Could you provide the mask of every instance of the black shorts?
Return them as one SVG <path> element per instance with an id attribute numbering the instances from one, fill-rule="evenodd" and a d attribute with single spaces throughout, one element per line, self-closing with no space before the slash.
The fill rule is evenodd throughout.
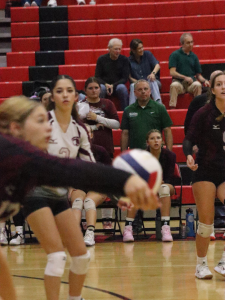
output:
<path id="1" fill-rule="evenodd" d="M 211 182 L 217 187 L 224 182 L 225 182 L 225 172 L 224 172 L 221 170 L 211 169 L 202 167 L 198 167 L 198 169 L 197 170 L 193 172 L 192 184 L 196 182 L 205 181 Z"/>
<path id="2" fill-rule="evenodd" d="M 51 210 L 54 216 L 70 208 L 69 202 L 68 199 L 56 199 L 41 197 L 26 197 L 26 198 L 23 204 L 23 212 L 26 219 L 32 212 L 33 212 L 45 207 L 49 207 Z"/>

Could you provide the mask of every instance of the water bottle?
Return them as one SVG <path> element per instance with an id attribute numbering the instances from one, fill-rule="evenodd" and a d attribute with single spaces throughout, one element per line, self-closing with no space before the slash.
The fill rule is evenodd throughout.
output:
<path id="1" fill-rule="evenodd" d="M 155 222 L 156 232 L 156 238 L 157 240 L 161 240 L 162 239 L 161 228 L 161 214 L 159 209 L 157 210 L 156 211 L 156 218 Z"/>
<path id="2" fill-rule="evenodd" d="M 184 223 L 182 223 L 180 229 L 180 235 L 182 239 L 185 239 L 187 237 L 187 233 L 186 226 Z"/>
<path id="3" fill-rule="evenodd" d="M 195 233 L 194 218 L 193 210 L 190 208 L 186 210 L 186 219 L 187 235 L 189 237 L 195 237 Z"/>

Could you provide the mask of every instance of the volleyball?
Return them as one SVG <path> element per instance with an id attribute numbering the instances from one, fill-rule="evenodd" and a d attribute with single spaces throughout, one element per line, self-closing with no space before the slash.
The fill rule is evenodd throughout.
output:
<path id="1" fill-rule="evenodd" d="M 123 152 L 113 160 L 113 167 L 129 172 L 133 174 L 137 174 L 145 180 L 154 193 L 157 193 L 162 183 L 162 169 L 160 164 L 158 160 L 149 152 L 144 150 L 138 149 L 134 149 Z"/>

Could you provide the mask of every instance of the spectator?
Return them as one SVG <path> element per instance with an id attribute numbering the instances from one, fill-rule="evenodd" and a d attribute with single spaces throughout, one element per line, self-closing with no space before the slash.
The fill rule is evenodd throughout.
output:
<path id="1" fill-rule="evenodd" d="M 137 80 L 142 79 L 148 80 L 150 84 L 152 99 L 162 104 L 162 102 L 159 89 L 161 88 L 160 75 L 160 68 L 159 61 L 157 61 L 153 54 L 149 51 L 144 50 L 143 46 L 143 42 L 139 39 L 133 39 L 130 44 L 130 55 L 129 59 L 130 63 L 130 73 L 129 78 L 131 82 L 130 88 L 130 92 L 129 105 L 133 104 L 136 100 L 134 94 L 134 84 Z"/>
<path id="2" fill-rule="evenodd" d="M 40 102 L 42 102 L 42 103 L 47 110 L 47 108 L 51 100 L 50 97 L 51 99 L 51 95 L 50 91 L 44 91 L 39 94 L 40 98 Z"/>
<path id="3" fill-rule="evenodd" d="M 103 55 L 98 58 L 95 72 L 95 76 L 100 80 L 101 86 L 101 92 L 100 97 L 105 98 L 107 93 L 108 96 L 114 95 L 117 96 L 120 102 L 123 111 L 128 104 L 128 91 L 125 85 L 128 80 L 129 74 L 129 63 L 128 58 L 121 54 L 122 44 L 122 40 L 114 38 L 109 41 L 108 45 L 109 53 Z"/>
<path id="4" fill-rule="evenodd" d="M 141 79 L 136 82 L 134 86 L 134 92 L 137 99 L 135 103 L 126 108 L 123 114 L 121 126 L 122 131 L 121 142 L 121 151 L 125 150 L 129 147 L 131 149 L 135 148 L 146 149 L 146 134 L 152 129 L 157 129 L 161 132 L 163 131 L 165 136 L 165 140 L 166 146 L 170 151 L 172 150 L 173 140 L 171 129 L 172 122 L 164 106 L 150 99 L 151 90 L 148 81 Z M 142 224 L 135 219 L 133 226 L 138 232 L 142 232 Z"/>
<path id="5" fill-rule="evenodd" d="M 98 79 L 94 77 L 89 77 L 85 83 L 85 88 L 86 98 L 78 103 L 80 117 L 85 123 L 89 124 L 93 132 L 93 144 L 97 145 L 102 146 L 106 149 L 111 158 L 113 158 L 114 147 L 113 142 L 112 129 L 118 129 L 120 125 L 118 115 L 114 104 L 109 100 L 100 98 L 100 83 Z M 105 229 L 112 229 L 112 217 L 113 209 L 107 209 L 102 209 L 103 227 Z"/>
<path id="6" fill-rule="evenodd" d="M 186 135 L 190 124 L 193 116 L 194 116 L 195 112 L 199 109 L 206 104 L 208 97 L 208 96 L 207 92 L 197 96 L 196 96 L 190 104 L 188 108 L 188 109 L 185 120 L 184 124 L 184 128 L 185 134 Z M 211 87 L 211 83 L 215 75 L 223 71 L 217 70 L 213 72 L 210 77 L 210 81 L 209 82 Z"/>
<path id="7" fill-rule="evenodd" d="M 172 83 L 170 86 L 170 100 L 169 105 L 171 108 L 175 108 L 177 104 L 177 100 L 178 94 L 183 94 L 186 92 L 190 93 L 196 96 L 200 95 L 202 92 L 202 84 L 209 87 L 209 81 L 204 78 L 201 74 L 202 70 L 197 56 L 192 52 L 193 46 L 193 36 L 189 33 L 183 33 L 180 38 L 181 49 L 175 51 L 170 55 L 169 60 L 169 64 L 170 74 L 172 77 Z"/>
<path id="8" fill-rule="evenodd" d="M 121 142 L 121 151 L 127 150 L 128 146 L 132 149 L 135 148 L 146 149 L 146 135 L 150 129 L 157 129 L 161 132 L 163 131 L 165 136 L 165 140 L 166 146 L 169 150 L 172 150 L 173 140 L 171 129 L 172 122 L 164 106 L 157 103 L 150 98 L 151 90 L 148 81 L 144 80 L 138 80 L 135 84 L 134 88 L 134 92 L 137 99 L 135 103 L 126 108 L 123 114 L 121 126 L 122 131 Z"/>
<path id="9" fill-rule="evenodd" d="M 159 197 L 161 201 L 162 205 L 160 209 L 161 211 L 161 224 L 162 242 L 172 242 L 173 240 L 170 229 L 170 216 L 171 200 L 171 196 L 174 195 L 175 191 L 173 184 L 173 178 L 175 166 L 176 159 L 176 155 L 172 152 L 165 148 L 162 148 L 162 135 L 160 131 L 156 129 L 153 129 L 148 132 L 146 139 L 147 146 L 147 150 L 153 154 L 159 161 L 162 167 L 163 173 L 163 179 L 162 184 L 159 190 Z M 129 242 L 134 241 L 132 227 L 132 223 L 136 214 L 136 209 L 131 209 L 133 210 L 128 211 L 124 230 L 123 235 L 123 242 Z"/>

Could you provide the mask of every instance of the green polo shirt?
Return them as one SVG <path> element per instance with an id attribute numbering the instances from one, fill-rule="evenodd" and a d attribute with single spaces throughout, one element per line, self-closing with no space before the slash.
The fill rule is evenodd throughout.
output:
<path id="1" fill-rule="evenodd" d="M 188 53 L 190 54 L 188 55 L 180 48 L 180 49 L 175 51 L 170 55 L 169 60 L 169 69 L 173 67 L 175 67 L 177 72 L 181 74 L 192 78 L 193 80 L 196 75 L 197 74 L 201 74 L 202 72 L 201 66 L 198 59 L 197 55 L 196 55 L 192 52 Z"/>
<path id="2" fill-rule="evenodd" d="M 137 148 L 146 149 L 146 136 L 148 132 L 152 129 L 157 129 L 162 132 L 163 129 L 172 125 L 172 121 L 164 106 L 150 99 L 147 105 L 143 108 L 139 105 L 137 101 L 133 104 L 125 108 L 122 119 L 121 126 L 121 130 L 129 130 L 129 145 L 130 149 Z"/>

